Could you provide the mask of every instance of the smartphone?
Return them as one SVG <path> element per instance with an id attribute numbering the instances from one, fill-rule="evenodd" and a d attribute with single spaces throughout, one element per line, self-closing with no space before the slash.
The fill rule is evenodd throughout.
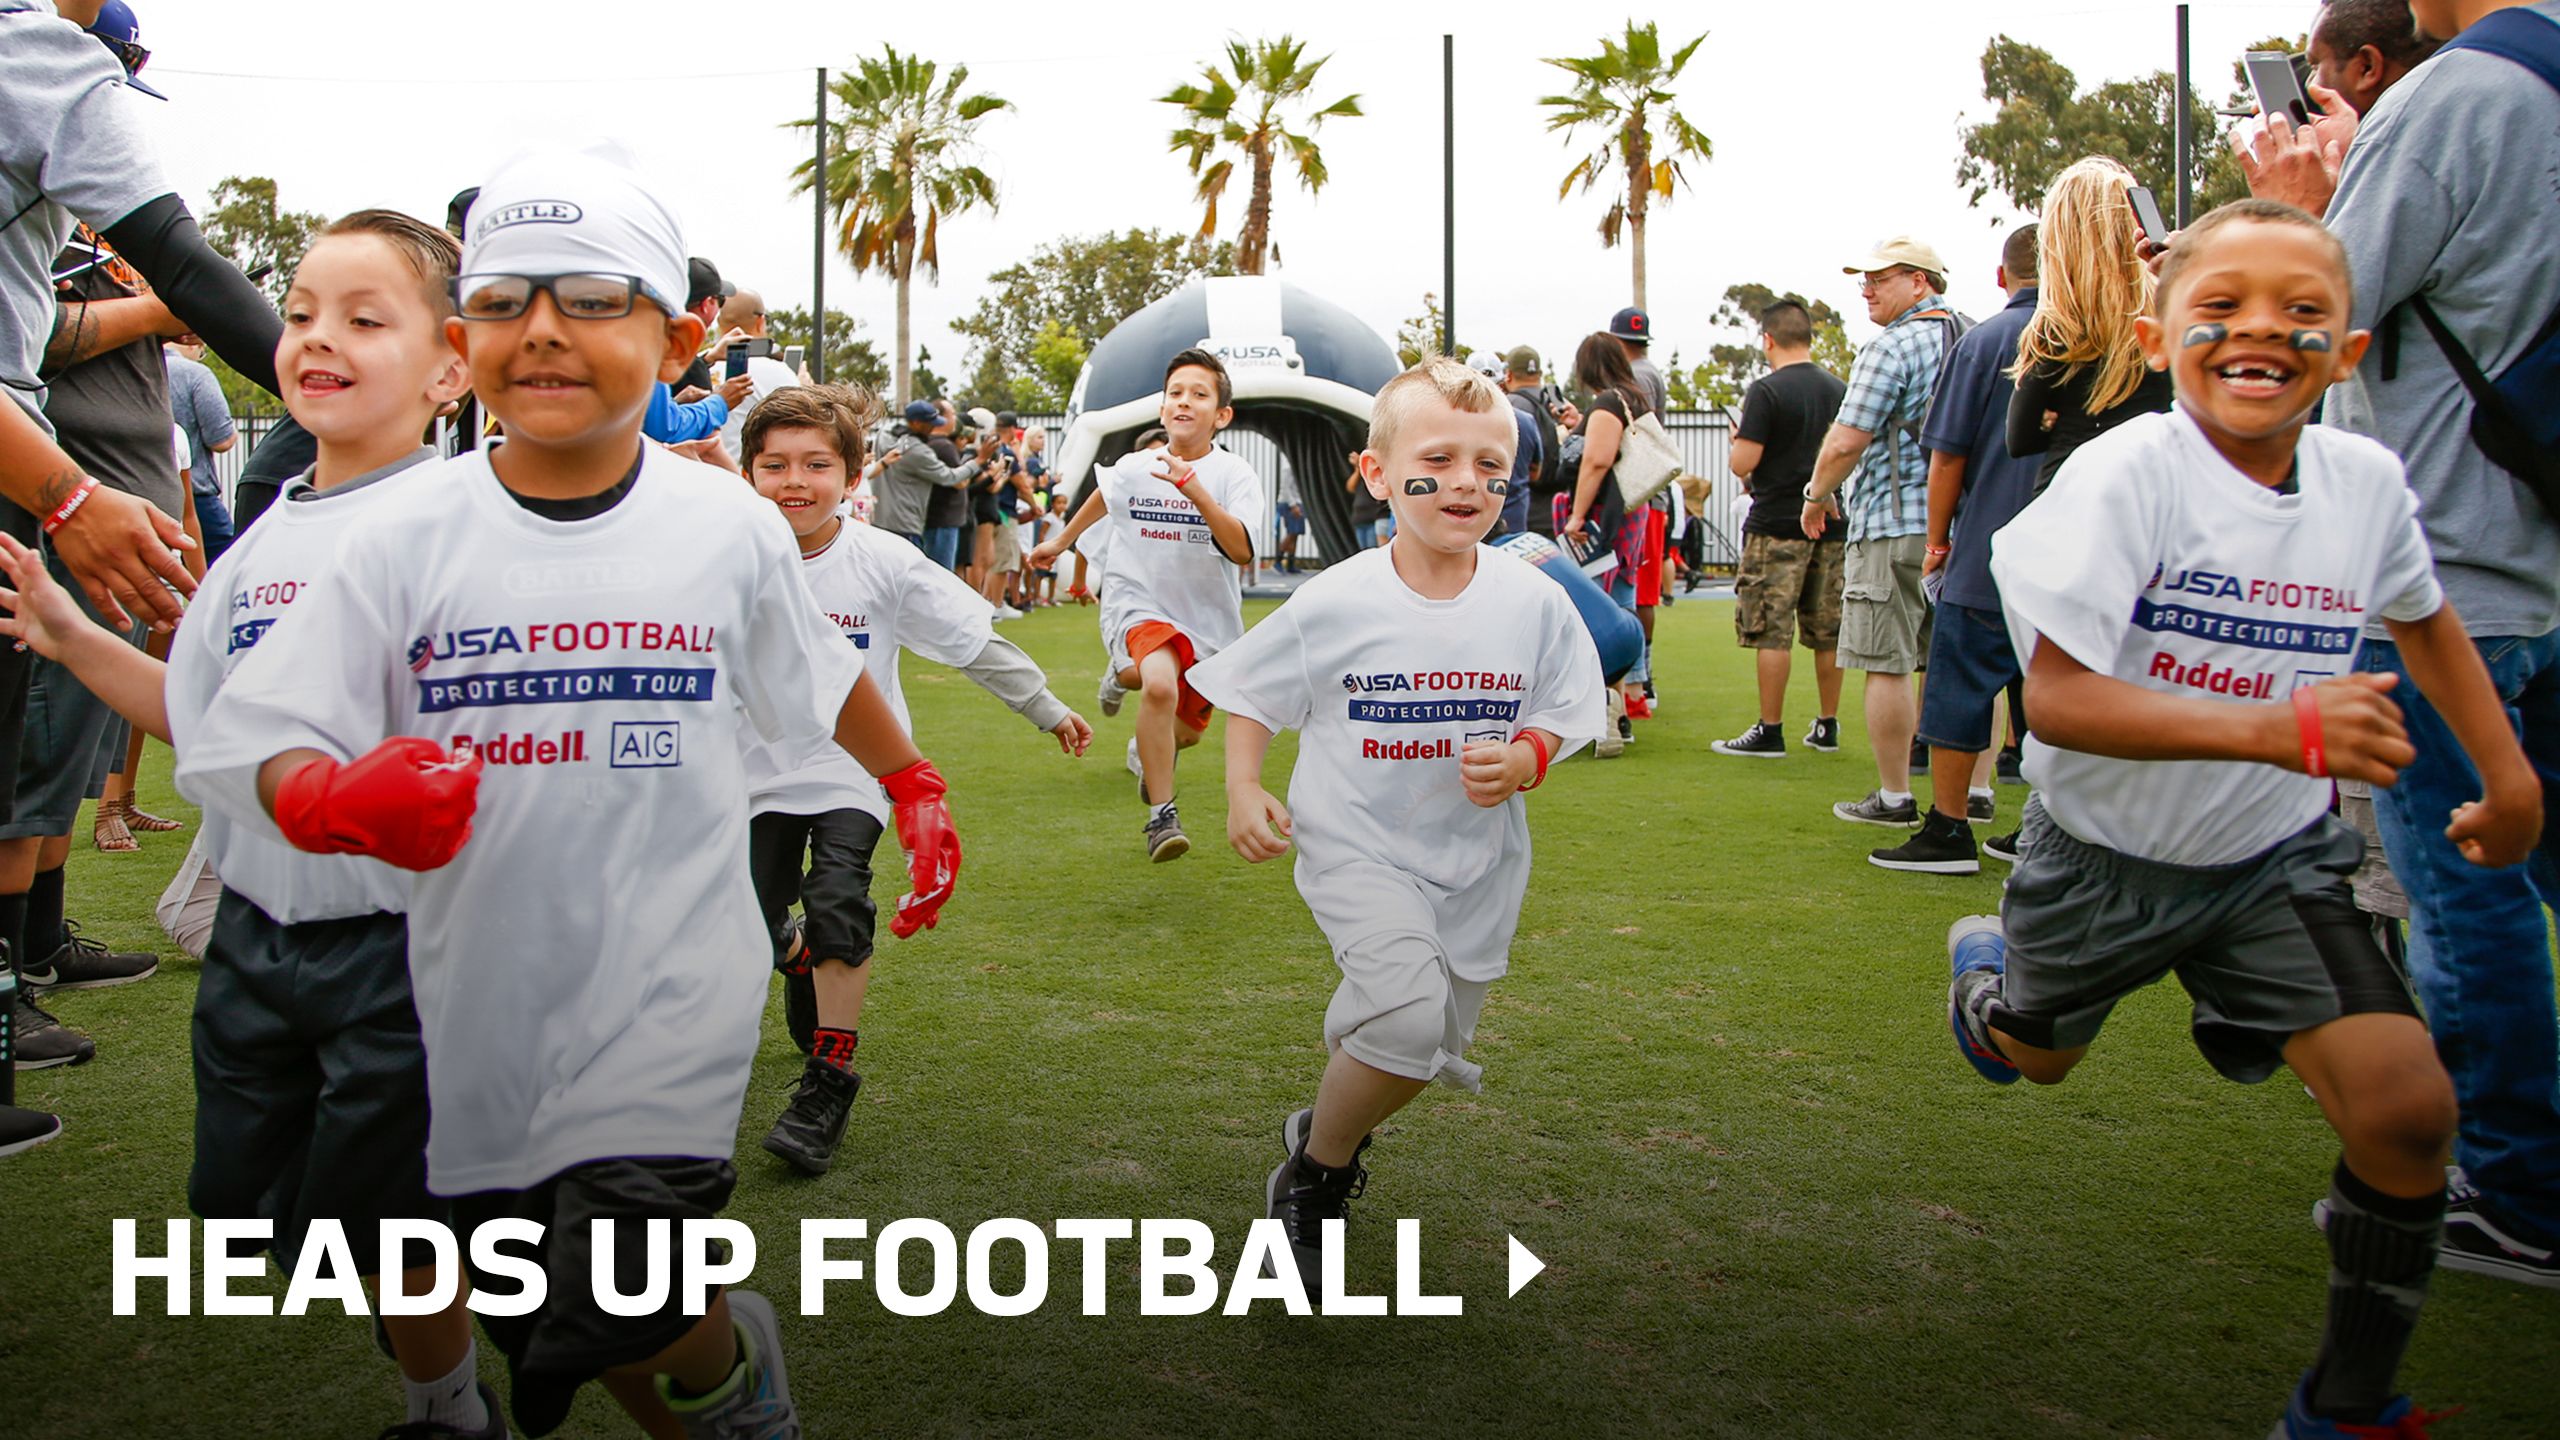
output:
<path id="1" fill-rule="evenodd" d="M 725 375 L 731 379 L 746 374 L 748 358 L 753 357 L 770 357 L 775 351 L 770 338 L 754 338 L 731 343 L 725 350 Z"/>
<path id="2" fill-rule="evenodd" d="M 2155 197 L 2147 187 L 2135 186 L 2129 188 L 2127 197 L 2147 238 L 2155 245 L 2163 245 L 2167 242 L 2168 228 Z"/>
<path id="3" fill-rule="evenodd" d="M 2304 79 L 2307 58 L 2287 51 L 2253 50 L 2245 53 L 2243 66 L 2262 113 L 2268 116 L 2284 115 L 2298 128 L 2327 113 L 2310 99 Z"/>
<path id="4" fill-rule="evenodd" d="M 791 345 L 784 347 L 782 354 L 783 364 L 797 376 L 802 367 L 805 356 L 805 347 L 801 345 Z"/>

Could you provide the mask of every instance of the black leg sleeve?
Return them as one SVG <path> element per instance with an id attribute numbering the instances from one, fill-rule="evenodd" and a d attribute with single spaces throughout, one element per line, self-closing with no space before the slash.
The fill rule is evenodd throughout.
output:
<path id="1" fill-rule="evenodd" d="M 282 320 L 261 292 L 231 262 L 210 247 L 181 198 L 168 193 L 147 202 L 102 232 L 105 239 L 149 281 L 168 308 L 232 368 L 272 394 L 279 390 L 273 360 L 282 331 Z"/>

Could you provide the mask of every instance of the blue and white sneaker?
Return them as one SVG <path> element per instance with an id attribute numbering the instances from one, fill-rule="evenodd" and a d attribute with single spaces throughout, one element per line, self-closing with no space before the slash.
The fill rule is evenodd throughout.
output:
<path id="1" fill-rule="evenodd" d="M 1951 962 L 1951 978 L 1948 1013 L 1952 1033 L 1966 1062 L 1988 1081 L 2006 1086 L 2020 1078 L 2018 1068 L 1999 1053 L 1986 1036 L 1977 1036 L 1968 1020 L 1966 998 L 1983 984 L 1992 983 L 2005 972 L 2005 941 L 2001 921 L 1997 916 L 1978 915 L 1961 917 L 1950 926 L 1947 943 Z"/>
<path id="2" fill-rule="evenodd" d="M 735 1389 L 713 1403 L 677 1401 L 665 1376 L 657 1377 L 658 1394 L 681 1422 L 688 1440 L 804 1440 L 785 1369 L 777 1318 L 771 1303 L 755 1291 L 729 1290 L 729 1310 L 739 1336 L 743 1375 Z"/>
<path id="3" fill-rule="evenodd" d="M 2461 1407 L 2441 1412 L 2423 1412 L 2406 1396 L 2395 1397 L 2372 1423 L 2347 1423 L 2313 1415 L 2309 1409 L 2310 1376 L 2307 1371 L 2293 1394 L 2284 1416 L 2269 1433 L 2268 1440 L 2430 1440 L 2430 1425 L 2461 1413 Z"/>

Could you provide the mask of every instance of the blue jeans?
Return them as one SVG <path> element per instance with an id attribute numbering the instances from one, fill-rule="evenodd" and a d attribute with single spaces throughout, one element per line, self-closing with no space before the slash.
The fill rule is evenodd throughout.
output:
<path id="1" fill-rule="evenodd" d="M 961 540 L 965 527 L 959 526 L 927 527 L 923 534 L 923 547 L 928 556 L 945 569 L 956 572 L 959 564 Z"/>
<path id="2" fill-rule="evenodd" d="M 220 493 L 198 490 L 193 493 L 193 504 L 203 540 L 203 559 L 208 566 L 218 559 L 235 539 L 233 520 Z"/>
<path id="3" fill-rule="evenodd" d="M 2560 905 L 2560 833 L 2547 818 L 2560 794 L 2560 631 L 2538 637 L 2479 637 L 2476 643 L 2543 788 L 2547 822 L 2538 848 L 2523 865 L 2490 871 L 2468 863 L 2442 833 L 2449 811 L 2480 796 L 2480 780 L 2440 713 L 2415 690 L 2394 643 L 2367 641 L 2359 667 L 2402 677 L 2391 697 L 2400 705 L 2418 759 L 2373 795 L 2387 856 L 2412 905 L 2410 966 L 2440 1058 L 2452 1076 L 2461 1112 L 2457 1158 L 2498 1217 L 2544 1241 L 2560 1240 L 2560 1040 L 2548 911 Z"/>
<path id="4" fill-rule="evenodd" d="M 1612 576 L 1607 589 L 1608 597 L 1632 619 L 1636 614 L 1636 581 L 1623 564 Z M 1648 642 L 1640 646 L 1636 663 L 1623 678 L 1627 684 L 1650 682 L 1650 647 Z M 1639 620 L 1637 634 L 1641 637 L 1641 624 Z"/>

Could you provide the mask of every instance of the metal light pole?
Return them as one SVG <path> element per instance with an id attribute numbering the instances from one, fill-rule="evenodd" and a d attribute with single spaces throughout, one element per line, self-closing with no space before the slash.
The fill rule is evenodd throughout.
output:
<path id="1" fill-rule="evenodd" d="M 1442 354 L 1455 356 L 1455 200 L 1454 177 L 1455 136 L 1454 74 L 1454 35 L 1443 33 L 1444 76 L 1444 280 Z"/>
<path id="2" fill-rule="evenodd" d="M 2175 155 L 2175 226 L 2182 229 L 2190 222 L 2193 199 L 2193 179 L 2190 152 L 2190 5 L 2182 3 L 2176 7 L 2176 30 L 2174 135 Z"/>
<path id="3" fill-rule="evenodd" d="M 827 70 L 820 66 L 816 71 L 815 148 L 812 194 L 814 239 L 810 347 L 805 360 L 812 378 L 821 384 L 827 380 L 825 355 L 826 311 L 824 299 L 824 274 L 826 266 L 826 213 L 828 145 L 827 122 Z"/>

